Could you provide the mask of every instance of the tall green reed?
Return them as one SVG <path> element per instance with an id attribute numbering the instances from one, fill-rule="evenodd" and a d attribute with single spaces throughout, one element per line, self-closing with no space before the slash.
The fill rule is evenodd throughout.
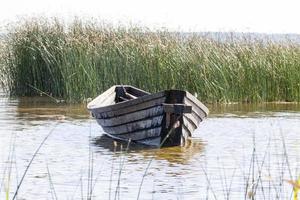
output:
<path id="1" fill-rule="evenodd" d="M 32 89 L 32 86 L 52 96 L 63 98 L 72 101 L 79 101 L 90 97 L 94 97 L 114 84 L 130 84 L 152 92 L 171 88 L 184 89 L 197 94 L 202 101 L 209 102 L 249 102 L 272 101 L 300 101 L 300 44 L 289 42 L 276 42 L 266 39 L 235 38 L 234 33 L 230 40 L 218 40 L 198 34 L 189 34 L 160 31 L 153 32 L 143 27 L 118 27 L 100 23 L 76 19 L 67 25 L 58 20 L 31 19 L 14 26 L 8 32 L 5 41 L 7 51 L 3 55 L 7 68 L 5 72 L 9 79 L 7 85 L 13 95 L 36 95 L 37 91 Z"/>

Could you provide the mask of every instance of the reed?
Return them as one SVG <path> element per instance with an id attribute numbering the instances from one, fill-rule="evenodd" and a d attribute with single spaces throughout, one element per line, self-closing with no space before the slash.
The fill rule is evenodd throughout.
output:
<path id="1" fill-rule="evenodd" d="M 3 39 L 1 38 L 1 34 L 0 36 L 0 86 L 3 88 L 7 88 L 4 86 L 7 86 L 7 79 L 9 78 L 5 76 L 8 74 L 6 71 L 7 70 L 5 62 L 6 61 L 5 56 L 5 43 Z"/>
<path id="2" fill-rule="evenodd" d="M 32 89 L 33 87 L 54 97 L 66 99 L 70 101 L 80 101 L 97 95 L 111 86 L 117 84 L 130 84 L 148 91 L 154 92 L 168 88 L 184 89 L 197 94 L 200 99 L 205 102 L 239 102 L 300 101 L 300 48 L 300 44 L 289 42 L 276 42 L 266 39 L 251 39 L 247 37 L 237 37 L 233 36 L 224 41 L 197 34 L 187 34 L 164 31 L 153 32 L 144 27 L 118 27 L 105 24 L 95 21 L 85 21 L 76 19 L 70 23 L 66 24 L 56 19 L 51 20 L 43 19 L 31 19 L 11 26 L 5 38 L 6 51 L 2 55 L 6 65 L 5 77 L 8 77 L 7 86 L 13 95 L 38 95 L 37 91 Z"/>

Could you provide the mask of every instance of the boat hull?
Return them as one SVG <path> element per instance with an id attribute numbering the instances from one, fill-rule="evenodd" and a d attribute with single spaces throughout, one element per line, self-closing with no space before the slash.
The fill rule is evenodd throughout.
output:
<path id="1" fill-rule="evenodd" d="M 169 146 L 182 145 L 192 134 L 199 124 L 208 114 L 208 109 L 192 95 L 186 91 L 174 90 L 168 90 L 153 94 L 148 93 L 131 86 L 114 86 L 98 97 L 89 104 L 88 108 L 97 121 L 99 125 L 101 125 L 105 133 L 112 138 L 140 143 L 148 145 L 159 146 Z M 137 98 L 120 102 L 117 101 L 120 95 L 120 88 L 125 88 L 124 91 L 128 91 L 128 94 Z"/>

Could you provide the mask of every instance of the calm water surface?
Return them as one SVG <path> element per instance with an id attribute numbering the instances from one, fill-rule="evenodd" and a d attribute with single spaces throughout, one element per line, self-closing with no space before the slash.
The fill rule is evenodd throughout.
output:
<path id="1" fill-rule="evenodd" d="M 176 147 L 160 149 L 151 149 L 135 145 L 130 145 L 128 153 L 124 152 L 127 144 L 117 143 L 115 146 L 111 139 L 103 136 L 103 131 L 89 115 L 86 110 L 84 105 L 76 105 L 56 104 L 44 98 L 31 98 L 9 99 L 2 92 L 0 99 L 0 199 L 5 199 L 8 190 L 11 199 L 24 171 L 36 149 L 45 137 L 51 132 L 50 136 L 35 158 L 19 190 L 18 199 L 87 199 L 87 194 L 91 191 L 93 199 L 136 199 L 143 175 L 148 164 L 152 162 L 142 184 L 140 199 L 248 199 L 254 193 L 257 199 L 291 199 L 292 187 L 287 181 L 297 178 L 300 173 L 298 167 L 300 163 L 300 106 L 296 104 L 273 104 L 245 105 L 235 104 L 224 106 L 210 106 L 211 113 L 208 119 L 204 121 L 194 135 L 194 139 L 186 147 Z"/>

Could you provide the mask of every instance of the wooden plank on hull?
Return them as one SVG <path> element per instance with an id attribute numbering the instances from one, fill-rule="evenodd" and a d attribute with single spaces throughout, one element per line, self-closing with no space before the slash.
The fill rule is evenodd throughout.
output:
<path id="1" fill-rule="evenodd" d="M 186 141 L 186 140 L 192 136 L 192 131 L 191 133 L 189 129 L 188 131 L 188 128 L 183 125 L 182 128 L 182 136 L 184 140 L 185 143 Z"/>
<path id="2" fill-rule="evenodd" d="M 101 107 L 103 106 L 99 105 L 99 107 L 93 109 L 92 111 L 95 113 L 99 113 L 113 111 L 117 111 L 121 109 L 126 108 L 133 106 L 135 106 L 142 103 L 149 101 L 153 100 L 151 99 L 156 99 L 164 96 L 165 92 L 163 91 L 158 93 L 150 95 L 146 95 L 133 100 L 121 102 L 113 105 Z"/>
<path id="3" fill-rule="evenodd" d="M 98 105 L 104 106 L 106 105 L 102 105 L 103 102 L 107 100 L 106 99 L 110 97 L 114 94 L 115 94 L 115 90 L 116 86 L 113 86 L 107 90 L 103 93 L 97 97 L 89 103 L 88 103 L 87 107 L 89 110 L 94 109 L 98 107 L 100 106 Z"/>
<path id="4" fill-rule="evenodd" d="M 194 132 L 195 129 L 197 129 L 197 125 L 196 127 L 193 122 L 189 119 L 185 117 L 183 119 L 183 125 L 186 126 L 184 127 L 188 129 L 190 133 Z"/>
<path id="5" fill-rule="evenodd" d="M 185 97 L 184 102 L 187 106 L 188 105 L 192 106 L 193 113 L 194 111 L 198 116 L 199 118 L 204 119 L 207 115 L 207 113 L 201 108 L 191 100 L 189 98 Z"/>
<path id="6" fill-rule="evenodd" d="M 149 129 L 141 131 L 134 132 L 125 134 L 117 135 L 113 135 L 115 138 L 119 138 L 125 140 L 123 139 L 127 140 L 131 139 L 133 141 L 142 140 L 147 138 L 156 137 L 160 136 L 161 131 L 161 127 L 156 127 L 158 128 Z M 111 135 L 113 134 L 109 134 Z"/>
<path id="7" fill-rule="evenodd" d="M 135 112 L 120 116 L 114 118 L 104 119 L 97 118 L 97 122 L 102 126 L 104 127 L 111 126 L 115 126 L 125 124 L 136 121 L 141 121 L 144 119 L 150 118 L 164 114 L 163 113 L 163 108 L 162 106 L 159 106 L 151 108 L 148 109 Z"/>
<path id="8" fill-rule="evenodd" d="M 186 98 L 190 100 L 192 102 L 205 113 L 205 116 L 206 118 L 209 113 L 209 111 L 207 107 L 202 103 L 194 96 L 188 92 L 186 92 Z"/>
<path id="9" fill-rule="evenodd" d="M 122 115 L 131 113 L 150 108 L 161 105 L 163 103 L 164 103 L 166 98 L 164 97 L 158 97 L 160 98 L 150 100 L 136 105 L 134 106 L 127 107 L 116 111 L 114 111 L 99 113 L 98 116 L 100 118 L 110 118 L 120 116 Z"/>
<path id="10" fill-rule="evenodd" d="M 190 119 L 190 117 L 186 116 L 185 114 L 183 117 L 184 122 L 183 120 L 184 123 L 188 123 L 192 126 L 193 126 L 195 130 L 198 126 L 198 124 L 196 124 L 196 120 Z"/>
<path id="11" fill-rule="evenodd" d="M 184 114 L 184 118 L 185 117 L 191 121 L 195 126 L 196 127 L 198 127 L 199 124 L 202 120 L 194 113 L 186 113 L 188 114 Z"/>
<path id="12" fill-rule="evenodd" d="M 190 137 L 192 136 L 192 132 L 184 125 L 181 127 L 183 128 L 182 133 L 183 131 L 183 135 L 188 135 L 186 136 Z"/>
<path id="13" fill-rule="evenodd" d="M 102 127 L 104 130 L 106 132 L 117 135 L 122 134 L 139 131 L 139 130 L 148 129 L 154 127 L 156 127 L 161 126 L 163 115 L 161 115 L 156 117 L 155 117 L 143 120 L 144 121 L 138 121 L 131 123 L 126 124 L 118 126 L 108 127 Z"/>
<path id="14" fill-rule="evenodd" d="M 192 107 L 184 104 L 170 104 L 164 103 L 163 106 L 165 112 L 168 113 L 180 114 L 185 113 L 191 113 L 192 109 Z"/>
<path id="15" fill-rule="evenodd" d="M 104 100 L 101 104 L 101 105 L 105 106 L 114 104 L 115 102 L 116 95 L 117 94 L 113 93 L 111 95 Z"/>

